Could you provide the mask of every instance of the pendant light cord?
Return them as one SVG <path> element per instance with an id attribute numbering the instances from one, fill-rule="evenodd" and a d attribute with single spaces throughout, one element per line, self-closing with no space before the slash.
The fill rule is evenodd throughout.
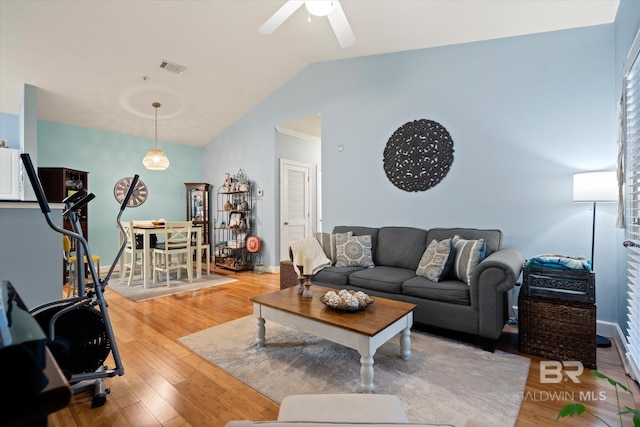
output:
<path id="1" fill-rule="evenodd" d="M 154 102 L 152 105 L 155 109 L 155 148 L 157 149 L 157 127 L 158 122 L 157 121 L 157 114 L 158 108 L 162 105 L 158 102 Z"/>

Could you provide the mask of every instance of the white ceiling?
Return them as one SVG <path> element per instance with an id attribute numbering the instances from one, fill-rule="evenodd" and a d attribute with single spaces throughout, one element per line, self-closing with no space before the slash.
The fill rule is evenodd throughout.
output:
<path id="1" fill-rule="evenodd" d="M 339 59 L 610 23 L 614 21 L 619 0 L 343 0 L 341 4 L 358 40 L 351 48 L 341 49 L 326 18 L 314 18 L 308 23 L 305 7 L 300 9 L 270 36 L 262 35 L 256 30 L 283 4 L 285 0 L 199 0 L 195 1 L 149 0 L 0 0 L 0 111 L 18 115 L 25 83 L 38 87 L 38 117 L 45 120 L 150 138 L 154 135 L 152 102 L 160 101 L 158 132 L 160 140 L 202 147 L 311 63 Z M 163 59 L 188 67 L 184 75 L 176 75 L 158 67 Z"/>

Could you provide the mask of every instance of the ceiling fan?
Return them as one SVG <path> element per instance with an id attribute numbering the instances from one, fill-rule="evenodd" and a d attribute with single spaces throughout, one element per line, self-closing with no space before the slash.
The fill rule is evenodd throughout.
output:
<path id="1" fill-rule="evenodd" d="M 289 0 L 277 11 L 259 28 L 259 32 L 267 35 L 272 33 L 287 19 L 304 4 L 310 15 L 319 16 L 327 16 L 341 47 L 345 48 L 351 46 L 356 40 L 345 14 L 338 0 L 329 1 L 325 0 Z"/>

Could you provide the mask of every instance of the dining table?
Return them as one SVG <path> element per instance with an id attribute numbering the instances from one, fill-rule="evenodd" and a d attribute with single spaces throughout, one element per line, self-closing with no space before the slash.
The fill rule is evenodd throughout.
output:
<path id="1" fill-rule="evenodd" d="M 143 235 L 142 239 L 143 243 L 142 247 L 143 279 L 143 287 L 148 288 L 151 281 L 152 272 L 151 239 L 152 233 L 159 237 L 166 235 L 164 224 L 158 221 L 144 220 L 135 221 L 134 219 L 132 228 L 134 235 Z M 201 280 L 202 274 L 202 260 L 201 256 L 202 234 L 202 226 L 195 225 L 192 227 L 193 241 L 197 244 L 193 247 L 196 249 L 196 278 Z M 123 278 L 124 272 L 124 257 L 120 257 L 120 266 L 121 278 Z"/>

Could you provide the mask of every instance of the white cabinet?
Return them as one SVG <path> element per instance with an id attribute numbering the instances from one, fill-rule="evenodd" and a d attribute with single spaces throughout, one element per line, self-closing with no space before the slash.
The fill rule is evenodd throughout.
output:
<path id="1" fill-rule="evenodd" d="M 0 200 L 21 200 L 20 181 L 20 149 L 4 148 L 0 148 Z"/>

